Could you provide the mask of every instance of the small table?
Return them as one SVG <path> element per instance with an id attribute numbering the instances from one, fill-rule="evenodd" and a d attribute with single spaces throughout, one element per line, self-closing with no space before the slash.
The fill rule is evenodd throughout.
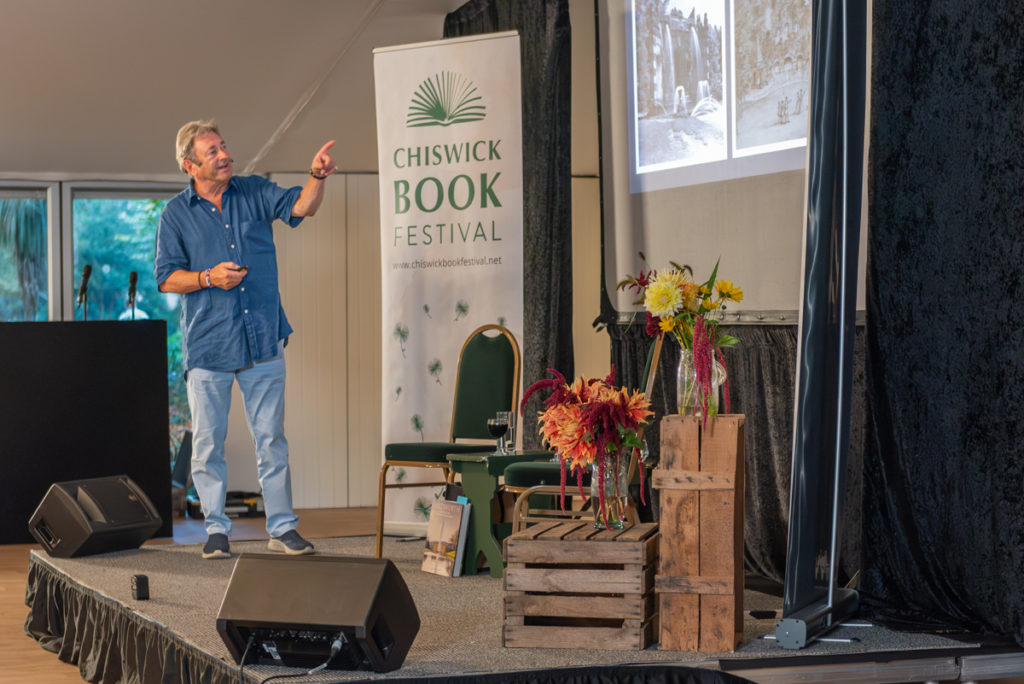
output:
<path id="1" fill-rule="evenodd" d="M 494 533 L 492 514 L 492 505 L 499 488 L 498 478 L 502 476 L 506 467 L 511 464 L 524 461 L 549 460 L 552 454 L 547 451 L 519 451 L 501 456 L 492 452 L 453 453 L 446 456 L 454 471 L 462 476 L 463 489 L 471 505 L 469 526 L 464 557 L 463 574 L 476 574 L 478 554 L 483 552 L 490 568 L 490 576 L 498 578 L 503 576 L 504 566 L 500 544 Z"/>

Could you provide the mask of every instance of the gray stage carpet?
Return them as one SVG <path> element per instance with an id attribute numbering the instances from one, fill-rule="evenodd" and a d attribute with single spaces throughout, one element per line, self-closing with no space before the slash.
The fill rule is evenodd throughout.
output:
<path id="1" fill-rule="evenodd" d="M 483 574 L 448 579 L 419 570 L 423 542 L 386 539 L 383 553 L 397 565 L 412 594 L 423 625 L 401 669 L 385 674 L 362 671 L 327 671 L 301 681 L 330 681 L 489 673 L 620 664 L 670 664 L 717 669 L 718 658 L 763 658 L 788 654 L 776 644 L 760 637 L 772 633 L 781 598 L 747 590 L 745 597 L 747 614 L 743 644 L 732 654 L 707 654 L 658 650 L 656 646 L 643 651 L 618 650 L 610 651 L 574 649 L 571 644 L 554 644 L 548 649 L 503 648 L 501 641 L 502 611 L 502 581 Z M 222 676 L 237 668 L 215 628 L 216 618 L 235 560 L 205 561 L 199 556 L 199 547 L 152 544 L 136 550 L 72 559 L 55 559 L 38 550 L 30 558 L 29 589 L 40 578 L 55 575 L 94 601 L 94 606 L 130 614 L 131 621 L 151 629 L 207 663 L 206 668 Z M 851 654 L 902 649 L 940 649 L 963 648 L 969 644 L 931 635 L 904 635 L 878 627 L 855 630 L 852 644 L 815 643 L 793 655 Z M 372 557 L 373 537 L 350 537 L 315 540 L 319 554 Z M 142 602 L 132 599 L 130 577 L 139 573 L 148 575 L 151 598 Z M 254 675 L 254 681 L 295 670 L 262 666 L 246 666 L 244 675 Z M 241 552 L 266 553 L 266 542 L 234 542 L 231 548 L 236 555 Z M 50 650 L 64 649 L 60 656 L 70 661 L 69 644 L 58 644 Z"/>

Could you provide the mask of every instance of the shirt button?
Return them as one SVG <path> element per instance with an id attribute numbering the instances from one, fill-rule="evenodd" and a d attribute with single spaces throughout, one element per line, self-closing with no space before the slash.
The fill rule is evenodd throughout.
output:
<path id="1" fill-rule="evenodd" d="M 243 292 L 245 291 L 245 287 L 241 287 L 241 291 Z"/>
<path id="2" fill-rule="evenodd" d="M 233 248 L 234 250 L 235 246 L 233 243 L 231 246 L 232 250 Z"/>
<path id="3" fill-rule="evenodd" d="M 250 310 L 246 309 L 244 311 L 245 314 L 248 314 Z"/>
<path id="4" fill-rule="evenodd" d="M 225 224 L 225 228 L 228 229 L 230 228 L 230 225 L 229 224 Z"/>

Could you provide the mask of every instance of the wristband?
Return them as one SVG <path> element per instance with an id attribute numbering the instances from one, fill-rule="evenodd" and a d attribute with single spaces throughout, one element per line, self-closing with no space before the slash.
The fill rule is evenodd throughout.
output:
<path id="1" fill-rule="evenodd" d="M 210 275 L 211 277 L 211 269 L 207 268 L 204 272 L 205 283 L 205 287 L 208 288 L 212 287 L 211 280 Z"/>
<path id="2" fill-rule="evenodd" d="M 311 168 L 309 172 L 309 175 L 314 178 L 318 180 L 323 180 L 327 178 L 330 174 L 328 173 L 323 175 L 319 175 L 315 173 L 315 171 Z"/>

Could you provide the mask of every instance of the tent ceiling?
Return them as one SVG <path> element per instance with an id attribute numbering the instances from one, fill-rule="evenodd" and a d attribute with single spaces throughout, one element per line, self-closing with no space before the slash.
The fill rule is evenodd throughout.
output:
<path id="1" fill-rule="evenodd" d="M 156 0 L 0 0 L 0 126 L 0 178 L 179 178 L 173 155 L 174 134 L 183 122 L 198 118 L 215 117 L 241 172 L 303 171 L 322 142 L 337 138 L 334 153 L 343 171 L 372 171 L 377 169 L 372 51 L 376 47 L 440 39 L 444 16 L 466 0 L 176 0 L 167 3 Z"/>

